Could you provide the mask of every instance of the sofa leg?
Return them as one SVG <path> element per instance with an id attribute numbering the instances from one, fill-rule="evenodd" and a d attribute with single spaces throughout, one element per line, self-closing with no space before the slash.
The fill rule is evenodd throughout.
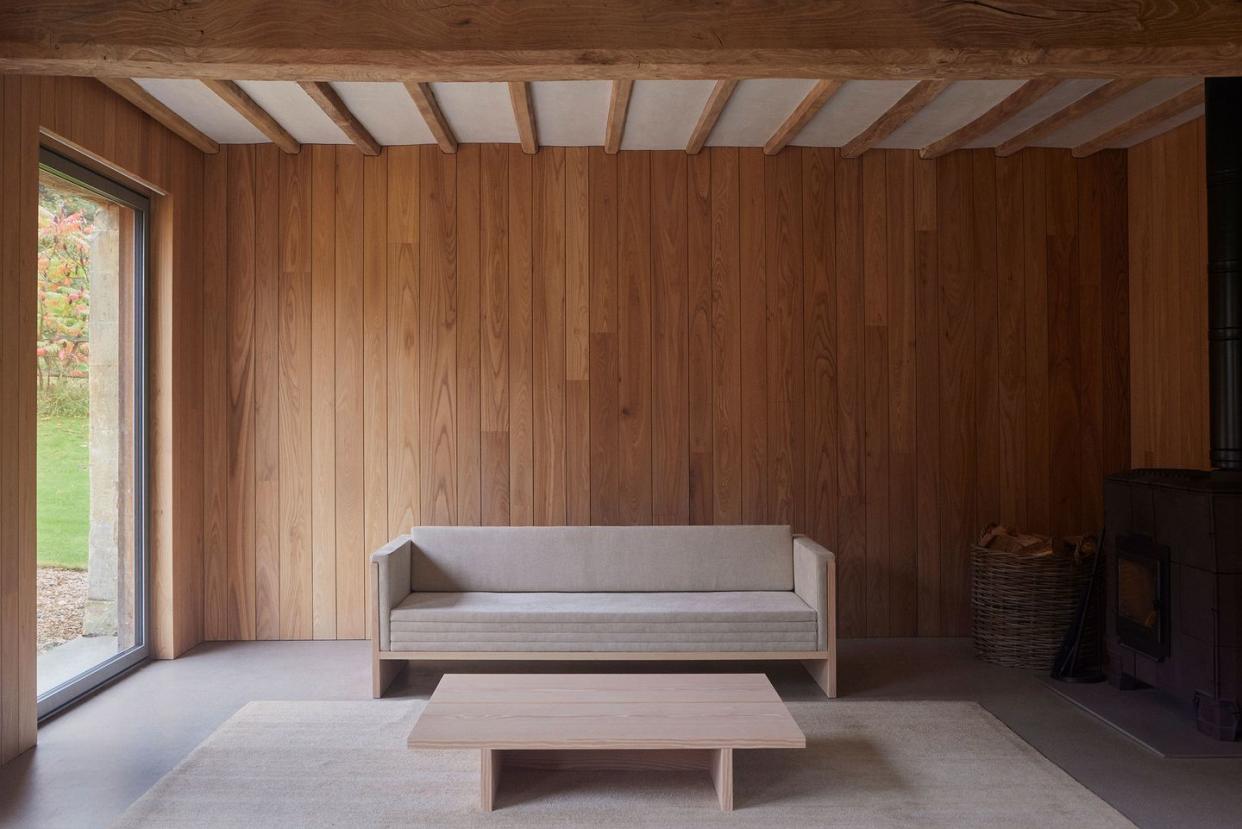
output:
<path id="1" fill-rule="evenodd" d="M 380 699 L 409 663 L 403 660 L 386 660 L 374 659 L 373 664 L 373 698 Z"/>
<path id="2" fill-rule="evenodd" d="M 815 682 L 824 692 L 828 698 L 837 698 L 836 671 L 836 658 L 830 657 L 824 659 L 804 660 L 802 664 Z"/>

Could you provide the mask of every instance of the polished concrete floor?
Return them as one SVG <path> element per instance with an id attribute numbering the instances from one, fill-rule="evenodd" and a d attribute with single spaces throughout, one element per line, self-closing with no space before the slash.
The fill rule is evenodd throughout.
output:
<path id="1" fill-rule="evenodd" d="M 0 827 L 101 827 L 107 825 L 246 701 L 270 699 L 356 699 L 369 697 L 369 650 L 365 642 L 206 643 L 178 661 L 149 664 L 50 722 L 40 729 L 39 746 L 0 769 Z M 840 672 L 843 697 L 906 699 L 969 699 L 978 701 L 1041 752 L 1142 827 L 1217 827 L 1242 825 L 1242 760 L 1165 760 L 1155 756 L 1047 689 L 1034 674 L 986 665 L 973 660 L 966 640 L 859 640 L 842 642 Z M 812 699 L 818 692 L 800 668 L 768 665 L 774 683 L 785 699 Z M 434 687 L 439 675 L 433 666 L 410 671 L 395 694 L 425 698 Z M 531 665 L 469 665 L 471 670 L 529 670 Z M 625 666 L 637 670 L 671 669 L 647 665 Z M 539 667 L 583 671 L 582 665 Z"/>

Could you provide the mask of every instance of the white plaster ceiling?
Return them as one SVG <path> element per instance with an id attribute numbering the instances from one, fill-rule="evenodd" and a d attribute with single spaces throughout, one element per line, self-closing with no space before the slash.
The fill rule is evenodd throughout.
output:
<path id="1" fill-rule="evenodd" d="M 638 80 L 634 85 L 621 146 L 628 149 L 683 149 L 713 88 L 714 81 Z M 610 93 L 609 81 L 542 81 L 531 83 L 531 97 L 541 146 L 597 146 L 603 144 Z M 762 146 L 815 83 L 807 79 L 758 79 L 740 81 L 706 143 L 715 146 Z M 972 80 L 955 82 L 877 146 L 919 149 L 949 134 L 983 114 L 1022 84 L 1020 80 Z M 857 80 L 847 82 L 790 142 L 802 146 L 842 146 L 868 127 L 912 87 L 915 81 Z M 444 82 L 430 85 L 459 142 L 519 142 L 507 84 L 500 82 Z M 390 82 L 336 82 L 332 85 L 352 112 L 382 145 L 434 144 L 434 138 L 402 84 Z M 196 80 L 138 79 L 143 88 L 219 143 L 263 143 L 264 135 Z M 239 85 L 301 143 L 348 143 L 348 139 L 296 83 L 285 81 L 238 81 Z M 1036 142 L 1039 146 L 1072 147 L 1091 139 L 1193 85 L 1198 79 L 1154 79 Z M 1046 95 L 968 146 L 989 147 L 998 145 L 1106 83 L 1098 79 L 1072 79 L 1061 82 Z M 1120 146 L 1131 145 L 1197 117 L 1193 110 L 1127 139 Z"/>

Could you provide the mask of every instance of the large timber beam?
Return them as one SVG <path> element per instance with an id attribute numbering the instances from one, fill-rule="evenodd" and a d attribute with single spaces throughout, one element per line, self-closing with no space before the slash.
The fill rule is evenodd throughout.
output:
<path id="1" fill-rule="evenodd" d="M 305 81 L 387 80 L 398 81 L 677 78 L 722 79 L 777 77 L 948 79 L 979 78 L 1204 76 L 1242 74 L 1242 3 L 1226 0 L 1175 3 L 1146 0 L 1087 0 L 1073 4 L 929 2 L 887 0 L 853 3 L 789 0 L 775 13 L 769 0 L 739 0 L 711 5 L 694 0 L 525 0 L 521 3 L 469 0 L 443 5 L 414 0 L 351 4 L 343 14 L 338 0 L 299 0 L 296 13 L 271 0 L 215 0 L 209 3 L 154 3 L 149 0 L 10 0 L 0 5 L 0 71 L 64 75 L 278 79 Z"/>

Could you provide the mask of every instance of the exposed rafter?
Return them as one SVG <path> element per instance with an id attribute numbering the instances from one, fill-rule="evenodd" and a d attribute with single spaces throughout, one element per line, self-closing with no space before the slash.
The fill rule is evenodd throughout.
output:
<path id="1" fill-rule="evenodd" d="M 921 80 L 880 117 L 843 147 L 841 153 L 844 158 L 856 158 L 890 135 L 937 97 L 946 89 L 950 82 L 945 80 Z"/>
<path id="2" fill-rule="evenodd" d="M 149 93 L 132 79 L 122 78 L 100 78 L 103 84 L 173 132 L 181 137 L 204 153 L 213 154 L 218 152 L 219 148 L 217 143 Z"/>
<path id="3" fill-rule="evenodd" d="M 832 79 L 818 80 L 803 99 L 771 136 L 764 147 L 765 154 L 771 155 L 775 154 L 785 147 L 843 85 L 843 81 Z"/>
<path id="4" fill-rule="evenodd" d="M 1183 114 L 1204 104 L 1204 89 L 1202 83 L 1196 85 L 1142 112 L 1086 142 L 1073 148 L 1072 154 L 1077 157 L 1088 156 L 1137 134 Z"/>
<path id="5" fill-rule="evenodd" d="M 1075 120 L 1146 83 L 1146 79 L 1123 79 L 1109 82 L 1051 115 L 1001 144 L 996 149 L 997 156 L 1009 156 L 1030 145 L 1037 140 L 1053 133 Z"/>
<path id="6" fill-rule="evenodd" d="M 335 90 L 326 82 L 301 82 L 300 86 L 319 106 L 329 117 L 364 154 L 374 156 L 380 153 L 381 147 L 365 127 L 348 108 Z"/>
<path id="7" fill-rule="evenodd" d="M 633 85 L 633 80 L 616 80 L 612 82 L 611 93 L 606 125 L 604 148 L 605 153 L 616 154 L 620 148 L 624 132 Z"/>
<path id="8" fill-rule="evenodd" d="M 998 12 L 993 4 L 871 0 L 861 3 L 789 0 L 774 14 L 770 0 L 590 2 L 538 0 L 499 4 L 491 0 L 462 0 L 449 4 L 412 2 L 354 3 L 342 14 L 340 0 L 299 0 L 296 14 L 269 0 L 215 0 L 209 3 L 153 3 L 149 0 L 8 0 L 0 5 L 0 71 L 53 75 L 386 81 L 684 78 L 712 79 L 815 77 L 858 78 L 925 78 L 1136 77 L 1235 75 L 1242 64 L 1242 5 L 1234 0 L 1201 0 L 1181 3 L 1114 0 L 1056 4 L 1018 4 L 1018 12 Z M 1037 5 L 1038 14 L 1017 13 Z"/>
<path id="9" fill-rule="evenodd" d="M 509 82 L 508 86 L 521 146 L 524 152 L 532 155 L 538 151 L 538 136 L 530 92 L 529 84 L 523 81 Z"/>
<path id="10" fill-rule="evenodd" d="M 418 109 L 430 131 L 435 138 L 441 150 L 447 153 L 456 153 L 458 146 L 458 142 L 439 106 L 430 84 L 418 82 L 406 82 L 405 88 Z"/>
<path id="11" fill-rule="evenodd" d="M 1060 83 L 1057 79 L 1041 78 L 1026 81 L 1001 101 L 977 118 L 944 137 L 920 150 L 920 156 L 925 159 L 933 159 L 960 148 L 987 134 L 1042 97 Z"/>
<path id="12" fill-rule="evenodd" d="M 206 80 L 202 82 L 233 108 L 283 151 L 293 155 L 300 151 L 300 144 L 268 113 L 260 106 L 239 86 L 234 81 L 220 80 Z"/>
<path id="13" fill-rule="evenodd" d="M 701 150 L 733 93 L 737 85 L 738 80 L 718 80 L 715 85 L 692 132 L 686 148 L 687 154 L 696 154 Z"/>

